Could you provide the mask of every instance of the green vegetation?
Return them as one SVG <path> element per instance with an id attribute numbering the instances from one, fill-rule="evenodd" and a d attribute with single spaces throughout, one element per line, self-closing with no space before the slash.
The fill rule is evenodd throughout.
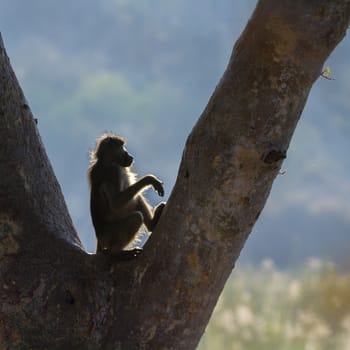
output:
<path id="1" fill-rule="evenodd" d="M 223 294 L 220 298 L 206 332 L 197 350 L 228 350 L 232 349 L 267 350 L 345 350 L 350 348 L 350 274 L 343 275 L 337 272 L 332 264 L 322 262 L 316 259 L 311 259 L 302 269 L 295 271 L 283 272 L 279 270 L 269 261 L 265 261 L 260 267 L 256 268 L 245 266 L 237 268 L 228 282 Z"/>

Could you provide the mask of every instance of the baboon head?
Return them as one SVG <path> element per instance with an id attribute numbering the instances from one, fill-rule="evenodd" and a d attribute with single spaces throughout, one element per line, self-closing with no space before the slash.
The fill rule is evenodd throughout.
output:
<path id="1" fill-rule="evenodd" d="M 98 139 L 96 147 L 91 156 L 93 162 L 97 160 L 103 162 L 101 163 L 117 164 L 123 167 L 130 167 L 133 161 L 133 157 L 128 153 L 125 147 L 125 139 L 122 138 L 114 134 L 104 134 Z"/>

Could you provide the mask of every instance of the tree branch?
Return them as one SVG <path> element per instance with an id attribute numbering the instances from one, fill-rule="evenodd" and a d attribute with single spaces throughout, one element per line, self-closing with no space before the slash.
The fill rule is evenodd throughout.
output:
<path id="1" fill-rule="evenodd" d="M 73 227 L 62 193 L 44 149 L 36 124 L 29 107 L 12 69 L 0 34 L 0 138 L 1 142 L 0 155 L 0 232 L 6 232 L 6 237 L 0 249 L 0 255 L 2 249 L 15 251 L 19 239 L 32 242 L 38 248 L 46 239 L 48 234 L 55 238 L 62 239 L 81 247 L 80 241 Z"/>
<path id="2" fill-rule="evenodd" d="M 143 302 L 136 306 L 137 314 L 130 318 L 133 322 L 128 325 L 136 338 L 143 339 L 148 348 L 185 349 L 195 348 L 203 332 L 218 298 L 247 238 L 264 206 L 274 180 L 279 172 L 293 133 L 313 83 L 319 77 L 326 58 L 344 36 L 349 23 L 350 1 L 260 0 L 250 21 L 235 46 L 228 66 L 207 107 L 187 140 L 176 184 L 164 212 L 157 230 L 146 246 L 144 267 L 139 267 L 139 277 L 133 291 L 140 293 L 136 299 Z"/>

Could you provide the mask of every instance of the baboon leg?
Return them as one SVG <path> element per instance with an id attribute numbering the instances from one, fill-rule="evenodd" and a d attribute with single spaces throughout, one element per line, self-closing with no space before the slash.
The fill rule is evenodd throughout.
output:
<path id="1" fill-rule="evenodd" d="M 112 222 L 104 225 L 101 230 L 97 237 L 97 248 L 96 252 L 117 252 L 122 250 L 136 235 L 139 229 L 143 223 L 143 214 L 139 211 L 134 211 L 129 215 L 124 218 Z"/>
<path id="2" fill-rule="evenodd" d="M 96 253 L 104 251 L 103 250 L 103 246 L 102 248 L 101 244 L 97 238 Z"/>
<path id="3" fill-rule="evenodd" d="M 119 220 L 111 226 L 114 232 L 110 235 L 111 237 L 110 248 L 112 252 L 116 252 L 120 251 L 129 243 L 133 240 L 140 228 L 143 223 L 144 219 L 142 213 L 138 211 L 136 211 L 131 213 L 131 214 L 124 218 Z"/>
<path id="4" fill-rule="evenodd" d="M 157 207 L 154 208 L 153 213 L 151 209 L 151 208 L 144 198 L 140 196 L 139 201 L 139 209 L 142 213 L 144 217 L 144 223 L 149 231 L 152 232 L 158 222 L 161 215 L 162 211 L 165 206 L 164 202 L 160 203 Z"/>
<path id="5" fill-rule="evenodd" d="M 166 204 L 165 202 L 161 202 L 154 208 L 153 223 L 154 227 L 156 226 L 162 214 L 164 208 Z"/>
<path id="6" fill-rule="evenodd" d="M 112 258 L 114 258 L 119 261 L 126 260 L 130 260 L 135 258 L 144 250 L 141 248 L 134 248 L 130 250 L 122 250 L 118 252 L 110 254 L 114 257 Z"/>

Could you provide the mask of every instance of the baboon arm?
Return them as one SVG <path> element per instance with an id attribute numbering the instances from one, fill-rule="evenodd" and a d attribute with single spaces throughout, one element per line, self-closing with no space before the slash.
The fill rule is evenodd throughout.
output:
<path id="1" fill-rule="evenodd" d="M 156 179 L 152 175 L 147 175 L 136 182 L 123 191 L 116 191 L 115 185 L 106 183 L 102 185 L 100 189 L 101 193 L 106 199 L 109 204 L 109 206 L 115 210 L 125 207 L 128 202 L 132 200 L 133 197 L 143 189 L 148 186 L 153 185 Z"/>
<path id="2" fill-rule="evenodd" d="M 149 232 L 153 230 L 152 220 L 153 222 L 153 214 L 152 209 L 150 206 L 143 197 L 144 196 L 140 196 L 138 199 L 138 203 L 137 207 L 139 211 L 143 214 L 144 222 Z"/>

